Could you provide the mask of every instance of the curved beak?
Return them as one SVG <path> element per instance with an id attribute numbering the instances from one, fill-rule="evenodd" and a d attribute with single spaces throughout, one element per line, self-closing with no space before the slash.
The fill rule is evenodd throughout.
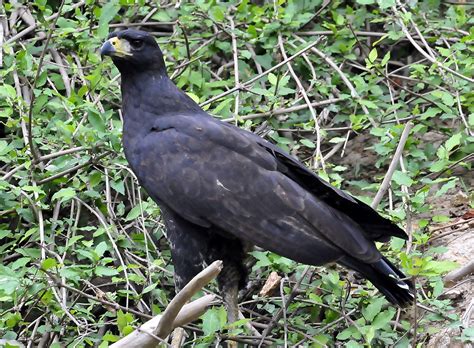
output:
<path id="1" fill-rule="evenodd" d="M 114 47 L 110 41 L 108 39 L 102 46 L 100 52 L 101 56 L 113 56 L 116 51 Z"/>
<path id="2" fill-rule="evenodd" d="M 130 51 L 130 43 L 126 40 L 122 40 L 116 37 L 112 37 L 103 44 L 100 52 L 102 56 L 121 57 L 132 56 L 132 53 Z"/>

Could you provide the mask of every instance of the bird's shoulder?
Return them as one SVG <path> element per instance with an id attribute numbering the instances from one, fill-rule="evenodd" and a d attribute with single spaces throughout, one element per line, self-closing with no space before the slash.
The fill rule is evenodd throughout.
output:
<path id="1" fill-rule="evenodd" d="M 156 118 L 152 126 L 152 133 L 166 132 L 170 133 L 169 138 L 173 137 L 175 144 L 186 145 L 181 147 L 181 151 L 204 152 L 211 151 L 218 148 L 228 156 L 242 156 L 249 159 L 258 165 L 266 169 L 273 170 L 277 170 L 277 163 L 273 155 L 260 146 L 258 142 L 261 138 L 239 128 L 235 126 L 227 124 L 211 117 L 211 115 L 181 114 L 179 115 L 161 116 Z"/>

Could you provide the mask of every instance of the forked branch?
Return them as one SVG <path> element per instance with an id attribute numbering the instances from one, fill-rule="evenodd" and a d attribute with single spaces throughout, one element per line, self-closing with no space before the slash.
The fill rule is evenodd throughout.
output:
<path id="1" fill-rule="evenodd" d="M 148 348 L 159 346 L 160 340 L 166 338 L 172 331 L 176 327 L 182 326 L 199 318 L 207 309 L 214 299 L 216 295 L 206 295 L 188 304 L 186 304 L 191 298 L 195 294 L 218 275 L 222 269 L 223 265 L 222 261 L 215 261 L 191 280 L 174 298 L 170 303 L 162 315 L 156 316 L 128 335 L 110 346 L 112 348 L 135 347 Z"/>

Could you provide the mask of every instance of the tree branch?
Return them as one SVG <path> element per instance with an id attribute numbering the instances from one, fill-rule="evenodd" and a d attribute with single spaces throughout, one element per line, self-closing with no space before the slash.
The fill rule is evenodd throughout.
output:
<path id="1" fill-rule="evenodd" d="M 111 348 L 118 348 L 136 346 L 134 347 L 149 348 L 155 347 L 160 343 L 157 338 L 162 339 L 168 336 L 174 328 L 184 325 L 200 317 L 215 298 L 215 295 L 206 295 L 188 304 L 184 304 L 189 301 L 194 294 L 200 290 L 218 275 L 223 267 L 222 261 L 216 261 L 195 276 L 173 299 L 169 304 L 163 314 L 156 316 L 128 335 L 112 345 Z"/>
<path id="2" fill-rule="evenodd" d="M 414 124 L 408 121 L 405 126 L 396 150 L 391 162 L 388 170 L 376 195 L 372 202 L 371 207 L 374 209 L 376 209 L 387 190 L 389 186 L 394 172 L 399 162 L 400 156 L 401 156 L 410 131 Z"/>

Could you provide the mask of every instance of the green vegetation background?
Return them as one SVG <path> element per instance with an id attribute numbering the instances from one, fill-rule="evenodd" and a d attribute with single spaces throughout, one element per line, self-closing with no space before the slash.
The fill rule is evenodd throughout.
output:
<path id="1" fill-rule="evenodd" d="M 409 275 L 416 278 L 419 301 L 433 311 L 396 310 L 369 284 L 334 266 L 310 269 L 298 288 L 285 316 L 269 336 L 274 345 L 333 346 L 340 343 L 348 347 L 424 345 L 441 326 L 460 327 L 460 340 L 472 341 L 474 330 L 462 327 L 459 317 L 443 294 L 442 274 L 458 266 L 451 262 L 435 260 L 444 247 L 430 247 L 430 224 L 450 222 L 450 216 L 430 214 L 430 203 L 454 190 L 470 194 L 471 187 L 465 176 L 471 169 L 474 121 L 472 5 L 434 0 L 399 2 L 393 0 L 321 1 L 203 1 L 187 2 L 117 1 L 36 1 L 4 3 L 1 14 L 3 50 L 0 89 L 0 328 L 0 337 L 36 345 L 41 342 L 55 346 L 105 346 L 131 331 L 143 320 L 135 314 L 115 310 L 83 296 L 81 292 L 153 315 L 163 310 L 174 293 L 172 266 L 158 207 L 141 190 L 122 153 L 119 75 L 110 60 L 101 61 L 98 50 L 110 30 L 142 24 L 142 28 L 156 33 L 173 80 L 214 116 L 261 134 L 300 158 L 332 184 L 341 187 L 370 203 L 386 172 L 406 122 L 414 123 L 399 166 L 393 175 L 390 190 L 377 208 L 409 231 L 410 242 L 395 239 L 380 248 Z M 306 267 L 265 251 L 254 251 L 250 290 L 242 297 L 241 312 L 261 331 L 282 306 L 280 289 L 265 299 L 257 293 L 272 270 L 286 278 L 281 291 L 287 297 Z M 230 334 L 257 340 L 248 329 L 248 319 L 227 327 L 223 307 L 216 306 L 188 328 L 187 344 L 210 345 Z M 317 45 L 270 73 L 266 71 L 316 41 Z M 252 83 L 245 83 L 259 74 L 263 76 Z M 225 93 L 236 86 L 239 92 Z M 65 289 L 61 283 L 80 291 Z"/>

